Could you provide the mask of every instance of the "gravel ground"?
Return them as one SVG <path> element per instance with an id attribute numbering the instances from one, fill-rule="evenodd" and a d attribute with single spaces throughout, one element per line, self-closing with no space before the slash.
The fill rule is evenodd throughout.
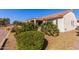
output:
<path id="1" fill-rule="evenodd" d="M 76 34 L 77 37 L 74 43 L 74 49 L 79 50 L 79 31 L 76 31 L 77 35 Z"/>
<path id="2" fill-rule="evenodd" d="M 16 50 L 16 40 L 14 36 L 14 33 L 10 33 L 10 34 L 6 43 L 5 44 L 4 48 L 2 49 L 7 50 Z"/>
<path id="3" fill-rule="evenodd" d="M 79 49 L 79 37 L 76 35 L 78 34 L 76 30 L 74 30 L 72 31 L 63 33 L 59 33 L 61 34 L 57 37 L 47 36 L 46 34 L 45 38 L 46 37 L 48 42 L 48 46 L 47 46 L 46 50 L 68 50 Z"/>
<path id="4" fill-rule="evenodd" d="M 8 32 L 4 30 L 0 29 L 0 42 L 1 42 L 3 38 L 7 35 Z"/>
<path id="5" fill-rule="evenodd" d="M 45 38 L 47 39 L 48 43 L 47 48 L 46 46 L 46 50 L 74 50 L 75 48 L 75 50 L 79 49 L 79 37 L 77 32 L 79 31 L 73 30 L 73 31 L 62 33 L 60 33 L 58 37 L 47 36 L 46 34 Z M 4 47 L 4 50 L 16 50 L 16 40 L 14 36 L 14 33 L 11 33 Z"/>

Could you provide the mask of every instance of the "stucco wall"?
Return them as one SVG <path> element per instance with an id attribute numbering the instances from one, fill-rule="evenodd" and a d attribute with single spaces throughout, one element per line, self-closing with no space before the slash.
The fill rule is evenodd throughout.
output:
<path id="1" fill-rule="evenodd" d="M 59 20 L 58 18 L 58 27 L 60 32 L 64 32 L 64 18 L 60 18 Z"/>
<path id="2" fill-rule="evenodd" d="M 77 26 L 79 26 L 79 22 L 77 22 Z"/>
<path id="3" fill-rule="evenodd" d="M 77 26 L 77 20 L 73 12 L 70 12 L 63 17 L 64 19 L 64 25 L 65 33 L 67 31 L 74 30 Z M 71 22 L 74 21 L 74 26 L 72 26 Z"/>
<path id="4" fill-rule="evenodd" d="M 61 18 L 53 20 L 53 22 L 55 25 L 57 20 L 57 25 L 60 32 L 64 32 L 64 25 L 63 27 L 64 23 L 63 20 L 64 22 L 64 18 Z"/>
<path id="5" fill-rule="evenodd" d="M 73 12 L 69 12 L 69 13 L 63 16 L 63 18 L 59 18 L 59 19 L 52 20 L 52 21 L 55 25 L 57 20 L 58 25 L 57 23 L 59 31 L 61 32 L 65 32 L 73 30 L 77 27 L 77 20 Z M 71 22 L 74 21 L 73 25 L 72 26 Z"/>
<path id="6" fill-rule="evenodd" d="M 53 20 L 53 23 L 56 24 L 56 20 L 57 19 Z"/>
<path id="7" fill-rule="evenodd" d="M 67 14 L 62 18 L 57 19 L 58 23 L 58 27 L 60 32 L 65 32 L 73 30 L 77 27 L 77 20 L 73 12 L 70 12 Z M 56 21 L 56 20 L 53 21 L 55 25 Z M 73 25 L 70 23 L 74 21 Z"/>

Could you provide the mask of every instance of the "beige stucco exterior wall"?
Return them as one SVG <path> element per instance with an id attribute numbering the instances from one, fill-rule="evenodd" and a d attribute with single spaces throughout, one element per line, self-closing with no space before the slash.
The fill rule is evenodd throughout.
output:
<path id="1" fill-rule="evenodd" d="M 77 26 L 79 26 L 79 22 L 77 22 Z"/>
<path id="2" fill-rule="evenodd" d="M 60 32 L 64 32 L 64 18 L 59 18 L 58 21 L 58 28 Z"/>
<path id="3" fill-rule="evenodd" d="M 63 17 L 64 19 L 64 30 L 65 32 L 68 31 L 74 30 L 77 26 L 77 20 L 73 12 L 70 12 Z M 74 21 L 74 26 L 72 26 L 71 22 Z"/>
<path id="4" fill-rule="evenodd" d="M 62 17 L 64 18 L 59 18 L 51 21 L 55 24 L 56 24 L 56 20 L 58 24 L 57 23 L 58 27 L 58 28 L 60 32 L 65 32 L 73 30 L 77 27 L 77 20 L 73 12 L 71 12 L 67 13 L 67 14 Z M 74 26 L 72 26 L 71 22 L 74 21 Z M 46 21 L 43 21 L 44 24 Z"/>
<path id="5" fill-rule="evenodd" d="M 53 22 L 55 25 L 57 20 L 57 25 L 60 32 L 64 32 L 64 25 L 63 27 L 64 23 L 63 20 L 64 22 L 64 18 L 61 18 L 53 20 Z"/>
<path id="6" fill-rule="evenodd" d="M 57 20 L 58 23 L 58 27 L 60 32 L 67 32 L 68 31 L 74 30 L 77 27 L 78 24 L 77 24 L 77 20 L 73 12 L 69 12 L 68 14 L 65 15 L 64 16 L 63 18 L 59 18 L 59 19 L 53 20 L 53 23 L 56 24 L 56 20 Z M 71 24 L 72 21 L 74 21 L 73 25 Z M 73 25 L 75 25 L 73 26 Z"/>

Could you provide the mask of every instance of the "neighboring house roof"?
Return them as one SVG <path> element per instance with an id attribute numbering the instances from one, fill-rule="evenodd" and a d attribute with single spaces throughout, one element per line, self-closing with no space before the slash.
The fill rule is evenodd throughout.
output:
<path id="1" fill-rule="evenodd" d="M 49 15 L 44 17 L 41 17 L 45 20 L 49 20 L 50 19 L 55 20 L 53 19 L 61 18 L 68 13 L 72 11 L 70 10 L 66 10 L 66 11 L 54 14 Z"/>

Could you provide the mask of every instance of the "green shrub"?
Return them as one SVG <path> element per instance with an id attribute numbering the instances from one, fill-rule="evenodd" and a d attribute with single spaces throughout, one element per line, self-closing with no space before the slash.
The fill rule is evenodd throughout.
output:
<path id="1" fill-rule="evenodd" d="M 29 31 L 37 31 L 38 27 L 38 25 L 37 24 L 29 23 L 22 23 L 20 26 L 22 27 L 20 28 L 19 29 L 16 25 L 12 30 L 12 32 L 16 32 L 16 35 L 18 32 L 18 34 L 22 32 Z"/>
<path id="2" fill-rule="evenodd" d="M 41 31 L 48 35 L 57 36 L 59 35 L 59 31 L 57 27 L 57 25 L 56 25 L 51 22 L 46 22 L 48 23 L 44 23 L 41 27 Z"/>
<path id="3" fill-rule="evenodd" d="M 12 32 L 16 32 L 17 28 L 13 27 L 11 31 Z"/>
<path id="4" fill-rule="evenodd" d="M 17 44 L 17 49 L 22 50 L 41 50 L 43 47 L 44 41 L 44 37 L 43 33 L 36 31 L 28 31 L 24 32 L 19 33 L 21 34 L 15 35 Z"/>
<path id="5" fill-rule="evenodd" d="M 33 23 L 26 23 L 22 28 L 26 29 L 24 30 L 27 31 L 36 31 L 38 29 L 38 25 Z"/>

